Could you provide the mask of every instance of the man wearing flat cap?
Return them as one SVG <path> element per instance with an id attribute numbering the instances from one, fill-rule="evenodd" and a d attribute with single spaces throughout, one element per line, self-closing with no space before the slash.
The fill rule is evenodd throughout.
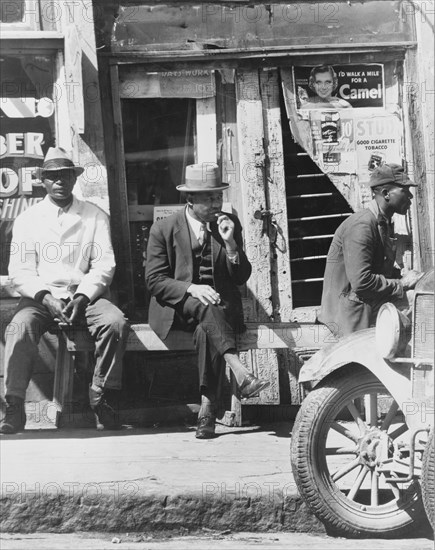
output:
<path id="1" fill-rule="evenodd" d="M 77 324 L 86 325 L 95 343 L 95 367 L 89 391 L 90 404 L 95 414 L 97 428 L 115 429 L 120 427 L 114 410 L 110 403 L 121 388 L 122 361 L 128 330 L 128 323 L 123 314 L 110 300 L 109 288 L 114 274 L 115 262 L 111 240 L 108 216 L 97 206 L 79 199 L 73 195 L 74 184 L 84 168 L 75 165 L 63 148 L 49 148 L 38 174 L 47 192 L 46 198 L 19 215 L 14 222 L 9 270 L 9 276 L 16 290 L 21 296 L 17 310 L 6 332 L 5 371 L 6 415 L 0 425 L 0 433 L 11 434 L 23 430 L 26 420 L 24 405 L 26 390 L 31 378 L 34 361 L 38 353 L 38 344 L 42 335 L 57 323 L 63 328 Z"/>
<path id="2" fill-rule="evenodd" d="M 176 188 L 187 195 L 187 204 L 185 209 L 155 223 L 151 228 L 147 251 L 146 282 L 152 295 L 149 314 L 149 322 L 154 331 L 164 340 L 172 327 L 195 331 L 193 336 L 198 355 L 199 379 L 201 403 L 196 434 L 197 439 L 207 439 L 215 436 L 216 398 L 221 371 L 225 360 L 231 369 L 239 386 L 242 397 L 251 397 L 267 387 L 269 383 L 252 376 L 242 364 L 236 351 L 235 333 L 244 330 L 241 295 L 237 285 L 244 285 L 251 273 L 251 266 L 243 250 L 241 223 L 235 215 L 222 212 L 223 192 L 230 185 L 221 181 L 218 165 L 211 163 L 186 166 L 185 183 Z"/>
<path id="3" fill-rule="evenodd" d="M 381 305 L 387 302 L 406 303 L 406 291 L 413 288 L 422 274 L 412 270 L 400 270 L 395 266 L 396 250 L 392 217 L 395 213 L 403 215 L 409 210 L 413 196 L 410 189 L 416 185 L 407 175 L 399 164 L 383 164 L 372 171 L 369 184 L 373 193 L 373 199 L 367 208 L 353 214 L 342 223 L 335 232 L 327 257 L 320 315 L 319 320 L 328 326 L 336 336 L 343 336 L 372 326 L 375 322 L 377 313 Z"/>

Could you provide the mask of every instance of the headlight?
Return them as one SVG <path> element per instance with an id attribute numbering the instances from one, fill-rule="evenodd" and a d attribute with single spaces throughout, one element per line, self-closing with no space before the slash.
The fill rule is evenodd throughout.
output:
<path id="1" fill-rule="evenodd" d="M 409 339 L 409 329 L 411 325 L 410 320 L 391 303 L 387 303 L 382 305 L 378 313 L 376 323 L 376 344 L 377 350 L 384 359 L 391 359 L 403 353 Z"/>

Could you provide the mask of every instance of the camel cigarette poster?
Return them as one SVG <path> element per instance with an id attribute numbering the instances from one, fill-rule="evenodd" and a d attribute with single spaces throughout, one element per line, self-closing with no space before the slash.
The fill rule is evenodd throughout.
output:
<path id="1" fill-rule="evenodd" d="M 299 66 L 293 68 L 293 78 L 295 89 L 296 106 L 298 110 L 332 109 L 337 110 L 355 108 L 385 108 L 385 100 L 384 67 L 380 64 L 325 65 L 314 66 Z"/>

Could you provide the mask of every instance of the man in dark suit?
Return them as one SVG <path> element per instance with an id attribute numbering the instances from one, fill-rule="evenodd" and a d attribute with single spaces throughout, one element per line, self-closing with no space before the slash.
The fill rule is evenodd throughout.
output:
<path id="1" fill-rule="evenodd" d="M 232 214 L 222 212 L 223 192 L 229 185 L 221 182 L 218 166 L 210 163 L 186 166 L 185 184 L 177 187 L 179 191 L 187 193 L 187 204 L 185 209 L 155 223 L 151 228 L 147 251 L 146 281 L 152 296 L 149 314 L 150 326 L 164 340 L 172 327 L 194 331 L 194 341 L 198 354 L 199 380 L 201 395 L 201 407 L 198 418 L 197 439 L 214 438 L 216 413 L 215 406 L 218 382 L 223 364 L 222 358 L 229 366 L 239 386 L 242 397 L 253 397 L 270 384 L 252 376 L 240 362 L 236 349 L 235 333 L 244 331 L 241 297 L 238 287 L 247 281 L 251 273 L 251 266 L 243 250 L 241 222 Z"/>
<path id="2" fill-rule="evenodd" d="M 399 270 L 395 265 L 396 250 L 392 217 L 394 213 L 404 214 L 409 210 L 413 196 L 409 188 L 416 185 L 398 164 L 384 164 L 372 170 L 370 185 L 374 197 L 367 209 L 355 213 L 345 220 L 335 232 L 327 257 L 321 308 L 320 321 L 328 326 L 336 336 L 343 336 L 369 327 L 374 324 L 378 310 L 383 303 L 394 302 L 406 304 L 406 291 L 413 288 L 422 274 L 412 270 Z"/>

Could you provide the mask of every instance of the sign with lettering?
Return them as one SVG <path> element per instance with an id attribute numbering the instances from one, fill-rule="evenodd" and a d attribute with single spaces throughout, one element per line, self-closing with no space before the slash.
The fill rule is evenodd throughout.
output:
<path id="1" fill-rule="evenodd" d="M 5 56 L 2 63 L 2 81 L 0 97 L 0 118 L 1 122 L 0 139 L 0 234 L 2 245 L 2 252 L 0 260 L 0 275 L 7 275 L 7 267 L 9 259 L 8 246 L 11 236 L 13 222 L 18 215 L 28 207 L 42 199 L 45 194 L 45 190 L 41 183 L 34 176 L 35 169 L 42 165 L 45 154 L 49 147 L 55 144 L 54 132 L 55 126 L 55 105 L 53 99 L 53 86 L 51 74 L 51 61 L 42 57 L 29 56 L 25 58 Z"/>
<path id="2" fill-rule="evenodd" d="M 128 66 L 120 68 L 120 98 L 198 98 L 198 99 L 215 96 L 215 81 L 213 71 L 202 69 L 167 71 L 152 73 L 146 71 L 143 67 L 137 66 Z"/>
<path id="3" fill-rule="evenodd" d="M 385 102 L 384 67 L 380 64 L 325 65 L 313 67 L 305 66 L 293 67 L 293 75 L 297 108 L 301 110 L 324 109 L 330 108 L 335 110 L 353 108 L 384 108 Z"/>
<path id="4" fill-rule="evenodd" d="M 384 163 L 402 163 L 402 127 L 398 116 L 387 114 L 383 116 L 374 116 L 355 120 L 355 133 L 356 155 L 358 166 L 358 174 L 360 182 L 365 183 L 369 181 L 371 171 L 376 167 Z"/>

